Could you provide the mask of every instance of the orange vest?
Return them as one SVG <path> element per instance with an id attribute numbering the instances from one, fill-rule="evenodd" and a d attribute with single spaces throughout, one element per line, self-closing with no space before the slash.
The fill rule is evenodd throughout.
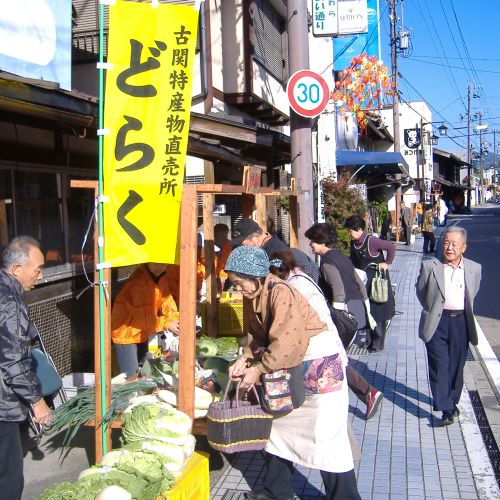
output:
<path id="1" fill-rule="evenodd" d="M 150 335 L 163 331 L 173 321 L 179 319 L 178 309 L 170 288 L 170 278 L 168 272 L 164 273 L 156 284 L 146 266 L 143 264 L 133 273 L 118 294 L 112 309 L 111 325 L 112 329 L 112 341 L 117 344 L 134 344 L 146 342 Z"/>

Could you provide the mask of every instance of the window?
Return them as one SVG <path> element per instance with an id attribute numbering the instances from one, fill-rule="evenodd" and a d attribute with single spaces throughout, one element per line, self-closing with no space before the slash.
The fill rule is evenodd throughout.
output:
<path id="1" fill-rule="evenodd" d="M 262 65 L 274 76 L 281 82 L 286 82 L 289 76 L 288 59 L 288 35 L 286 29 L 285 22 L 274 9 L 267 0 L 252 0 L 253 24 L 253 55 L 255 60 Z"/>
<path id="2" fill-rule="evenodd" d="M 0 169 L 0 244 L 3 249 L 15 236 L 26 235 L 34 237 L 39 241 L 46 260 L 46 268 L 77 262 L 81 262 L 81 249 L 83 238 L 94 208 L 93 190 L 83 189 L 69 189 L 70 179 L 76 177 L 63 173 L 10 169 Z M 84 258 L 87 260 L 93 258 L 92 233 L 84 250 Z"/>

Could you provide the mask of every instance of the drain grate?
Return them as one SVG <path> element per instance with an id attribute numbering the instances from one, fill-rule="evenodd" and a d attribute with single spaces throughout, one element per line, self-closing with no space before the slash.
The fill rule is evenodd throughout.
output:
<path id="1" fill-rule="evenodd" d="M 494 472 L 497 483 L 500 488 L 500 452 L 486 416 L 478 391 L 468 391 L 479 428 Z"/>

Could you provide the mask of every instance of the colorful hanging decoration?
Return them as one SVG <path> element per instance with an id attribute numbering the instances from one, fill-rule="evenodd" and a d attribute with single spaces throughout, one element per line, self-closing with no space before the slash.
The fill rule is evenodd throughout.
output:
<path id="1" fill-rule="evenodd" d="M 388 73 L 388 68 L 375 56 L 368 56 L 365 52 L 357 57 L 353 58 L 348 68 L 343 71 L 341 80 L 335 82 L 335 89 L 330 95 L 340 113 L 345 116 L 349 113 L 354 114 L 361 130 L 366 128 L 368 121 L 366 112 L 370 110 L 379 109 L 383 106 L 383 97 L 394 94 L 394 84 Z"/>

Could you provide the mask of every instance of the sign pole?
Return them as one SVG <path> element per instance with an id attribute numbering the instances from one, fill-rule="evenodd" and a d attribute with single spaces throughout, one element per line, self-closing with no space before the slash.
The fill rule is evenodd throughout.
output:
<path id="1" fill-rule="evenodd" d="M 291 162 L 292 176 L 296 179 L 298 190 L 304 192 L 298 203 L 298 248 L 310 256 L 311 251 L 308 244 L 308 240 L 304 237 L 304 231 L 315 222 L 312 169 L 312 150 L 311 131 L 312 127 L 311 120 L 303 117 L 292 111 L 290 115 L 291 155 Z M 301 69 L 309 69 L 308 13 L 307 8 L 307 3 L 302 0 L 288 0 L 287 4 L 289 65 L 290 75 Z"/>

